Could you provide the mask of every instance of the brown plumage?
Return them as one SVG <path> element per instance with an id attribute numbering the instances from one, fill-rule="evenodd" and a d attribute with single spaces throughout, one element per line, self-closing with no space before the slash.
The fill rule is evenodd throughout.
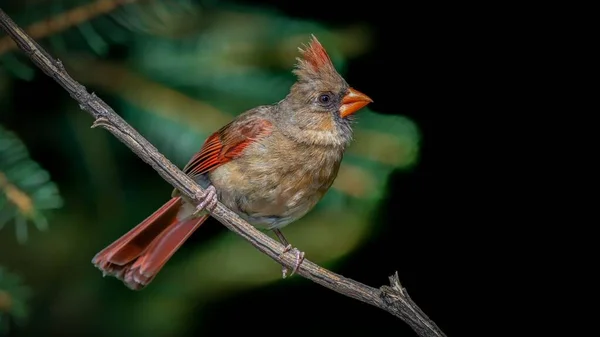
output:
<path id="1" fill-rule="evenodd" d="M 207 191 L 201 196 L 204 201 L 196 208 L 175 190 L 167 203 L 129 232 L 97 254 L 92 261 L 103 273 L 116 277 L 133 289 L 141 289 L 149 284 L 164 265 L 185 241 L 208 217 L 206 210 L 216 205 L 216 198 L 255 227 L 273 230 L 287 250 L 291 249 L 280 229 L 308 213 L 321 199 L 331 186 L 337 174 L 345 150 L 352 138 L 351 119 L 353 114 L 372 101 L 369 97 L 351 88 L 335 69 L 327 53 L 314 35 L 309 46 L 302 50 L 295 72 L 297 80 L 286 97 L 275 104 L 256 107 L 241 114 L 208 138 L 199 152 L 193 156 L 184 168 L 184 172 L 194 178 Z M 294 248 L 297 255 L 296 271 L 305 254 Z"/>

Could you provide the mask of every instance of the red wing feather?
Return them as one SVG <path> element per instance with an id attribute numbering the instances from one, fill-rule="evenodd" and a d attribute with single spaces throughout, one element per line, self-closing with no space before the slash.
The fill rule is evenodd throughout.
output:
<path id="1" fill-rule="evenodd" d="M 248 120 L 241 120 L 229 123 L 219 130 L 208 137 L 200 151 L 190 159 L 182 171 L 191 176 L 200 175 L 211 171 L 219 166 L 228 162 L 242 154 L 243 150 L 251 143 L 271 133 L 272 127 L 272 123 L 266 120 L 260 119 L 252 119 Z"/>

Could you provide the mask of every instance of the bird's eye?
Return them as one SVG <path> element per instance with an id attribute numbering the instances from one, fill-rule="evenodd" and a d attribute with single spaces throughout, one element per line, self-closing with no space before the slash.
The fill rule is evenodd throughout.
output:
<path id="1" fill-rule="evenodd" d="M 328 104 L 331 100 L 331 95 L 329 94 L 323 94 L 319 96 L 319 102 L 323 104 Z"/>

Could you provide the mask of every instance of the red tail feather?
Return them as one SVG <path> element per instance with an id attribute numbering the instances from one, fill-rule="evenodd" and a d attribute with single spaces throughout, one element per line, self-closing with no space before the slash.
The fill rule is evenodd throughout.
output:
<path id="1" fill-rule="evenodd" d="M 91 262 L 106 275 L 114 276 L 122 281 L 130 288 L 136 290 L 142 289 L 150 283 L 166 263 L 194 231 L 207 219 L 208 215 L 197 218 L 192 218 L 182 221 L 177 220 L 177 215 L 182 205 L 181 197 L 174 197 L 138 225 L 97 254 Z"/>

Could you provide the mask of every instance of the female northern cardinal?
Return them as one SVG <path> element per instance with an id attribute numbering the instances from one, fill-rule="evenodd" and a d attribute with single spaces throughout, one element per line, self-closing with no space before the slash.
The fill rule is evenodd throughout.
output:
<path id="1" fill-rule="evenodd" d="M 326 51 L 313 35 L 309 47 L 300 50 L 302 56 L 293 72 L 298 77 L 286 98 L 275 104 L 257 107 L 245 112 L 207 138 L 201 150 L 192 157 L 183 170 L 206 190 L 198 197 L 203 200 L 197 207 L 181 196 L 177 190 L 173 191 L 171 199 L 141 223 L 96 255 L 91 262 L 104 273 L 120 279 L 131 289 L 138 290 L 147 286 L 182 244 L 210 215 L 204 210 L 211 210 L 218 200 L 256 227 L 273 230 L 288 252 L 292 249 L 279 229 L 308 213 L 328 190 L 336 177 L 346 147 L 352 139 L 351 119 L 353 114 L 372 101 L 368 96 L 350 87 L 335 69 Z M 302 262 L 305 254 L 295 248 L 297 259 L 292 275 Z M 288 271 L 283 267 L 284 278 Z"/>

